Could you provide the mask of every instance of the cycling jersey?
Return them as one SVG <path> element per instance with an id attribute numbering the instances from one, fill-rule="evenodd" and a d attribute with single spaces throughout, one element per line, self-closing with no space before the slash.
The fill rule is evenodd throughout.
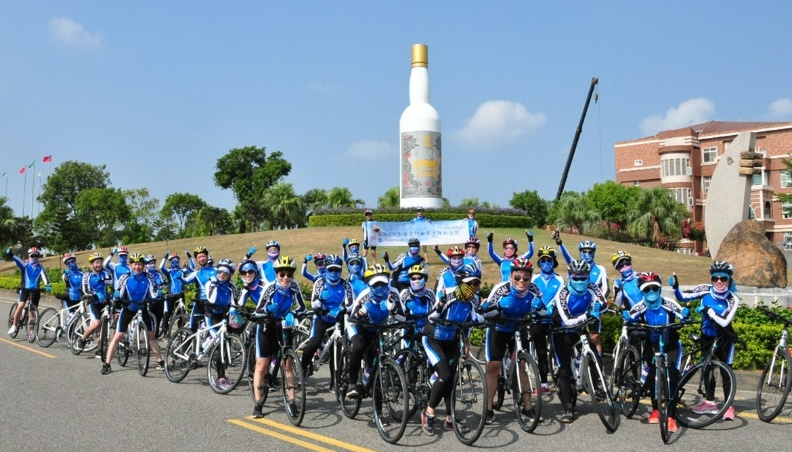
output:
<path id="1" fill-rule="evenodd" d="M 195 271 L 184 277 L 184 283 L 187 284 L 195 282 L 198 299 L 205 301 L 207 300 L 206 286 L 212 277 L 217 278 L 217 272 L 215 268 L 207 265 L 198 269 Z"/>
<path id="2" fill-rule="evenodd" d="M 395 287 L 397 282 L 400 286 L 409 285 L 409 270 L 412 266 L 421 264 L 424 260 L 420 254 L 413 255 L 408 253 L 402 253 L 392 265 L 388 263 L 389 268 L 393 271 L 393 275 L 391 279 L 391 285 Z"/>
<path id="3" fill-rule="evenodd" d="M 205 307 L 205 311 L 207 315 L 211 314 L 217 316 L 226 314 L 232 306 L 237 296 L 236 286 L 228 280 L 223 282 L 214 278 L 209 281 L 206 287 L 207 297 Z"/>
<path id="4" fill-rule="evenodd" d="M 122 276 L 131 272 L 131 269 L 128 264 L 120 263 L 115 263 L 111 262 L 113 255 L 112 253 L 105 258 L 103 263 L 104 267 L 108 270 L 113 278 L 113 286 L 115 290 L 119 290 L 119 283 L 121 276 Z"/>
<path id="5" fill-rule="evenodd" d="M 168 282 L 168 294 L 180 294 L 184 292 L 185 276 L 187 271 L 177 266 L 173 266 L 169 269 L 166 269 L 165 264 L 165 259 L 163 259 L 160 266 L 160 270 L 163 275 L 167 276 Z"/>
<path id="6" fill-rule="evenodd" d="M 156 298 L 156 290 L 152 278 L 144 272 L 136 274 L 130 272 L 121 276 L 118 284 L 119 298 L 126 303 L 124 307 L 127 311 L 136 312 L 140 307 L 140 303 L 144 301 L 151 300 Z"/>
<path id="7" fill-rule="evenodd" d="M 681 302 L 687 302 L 695 300 L 701 300 L 700 308 L 705 308 L 702 314 L 701 333 L 706 336 L 713 337 L 718 335 L 719 328 L 727 328 L 731 323 L 737 311 L 739 304 L 739 299 L 732 291 L 728 291 L 724 294 L 718 294 L 710 284 L 703 284 L 695 287 L 688 291 L 683 292 L 678 289 L 674 292 L 677 299 Z"/>
<path id="8" fill-rule="evenodd" d="M 631 321 L 644 323 L 650 325 L 665 325 L 670 323 L 674 323 L 677 319 L 682 319 L 682 307 L 675 301 L 669 299 L 663 298 L 659 309 L 649 309 L 647 305 L 643 302 L 638 303 L 631 308 L 628 314 Z M 679 340 L 679 333 L 677 329 L 670 329 L 665 331 L 664 343 L 670 344 Z M 655 344 L 659 342 L 659 337 L 660 331 L 656 330 L 651 330 L 647 338 L 650 342 Z"/>
<path id="9" fill-rule="evenodd" d="M 637 274 L 634 270 L 629 278 L 617 278 L 614 282 L 614 302 L 617 307 L 624 306 L 626 309 L 630 309 L 639 303 L 643 301 L 643 295 L 638 286 L 637 279 L 635 276 Z"/>
<path id="10" fill-rule="evenodd" d="M 532 304 L 534 299 L 541 299 L 538 287 L 534 283 L 529 284 L 525 294 L 521 295 L 514 293 L 511 282 L 507 281 L 498 284 L 494 286 L 489 296 L 481 305 L 481 310 L 485 312 L 484 317 L 494 317 L 500 315 L 509 319 L 520 319 L 524 318 L 533 311 Z M 517 324 L 514 322 L 497 323 L 494 328 L 497 332 L 512 333 L 516 331 Z"/>
<path id="11" fill-rule="evenodd" d="M 414 292 L 410 289 L 404 289 L 399 295 L 399 304 L 397 314 L 397 319 L 402 320 L 408 319 L 415 320 L 414 331 L 416 334 L 422 331 L 426 323 L 429 312 L 434 303 L 435 295 L 433 291 L 429 289 L 425 289 L 419 292 Z"/>
<path id="12" fill-rule="evenodd" d="M 364 290 L 356 299 L 349 317 L 349 321 L 346 328 L 347 337 L 351 340 L 356 335 L 363 331 L 372 332 L 378 331 L 375 325 L 383 325 L 388 319 L 395 307 L 399 305 L 399 295 L 392 287 L 383 298 L 379 300 L 376 299 L 370 289 Z M 363 321 L 369 324 L 374 324 L 363 327 L 358 322 Z M 365 314 L 360 313 L 365 306 Z"/>
<path id="13" fill-rule="evenodd" d="M 63 271 L 62 279 L 66 285 L 68 300 L 75 301 L 80 301 L 82 296 L 82 291 L 81 289 L 84 273 L 78 269 L 77 270 L 67 269 Z"/>
<path id="14" fill-rule="evenodd" d="M 342 312 L 346 312 L 346 308 L 352 304 L 353 298 L 353 291 L 352 287 L 348 281 L 342 279 L 336 284 L 331 284 L 323 278 L 319 278 L 314 284 L 311 299 L 311 308 L 318 311 L 327 311 L 321 315 L 322 320 L 328 323 L 333 324 Z"/>
<path id="15" fill-rule="evenodd" d="M 577 331 L 587 319 L 587 315 L 595 306 L 597 302 L 602 303 L 603 297 L 598 287 L 593 284 L 589 283 L 586 291 L 579 295 L 572 293 L 565 285 L 558 293 L 553 301 L 555 307 L 555 311 L 561 319 L 561 326 L 570 331 Z"/>
<path id="16" fill-rule="evenodd" d="M 492 242 L 488 242 L 488 251 L 490 256 L 496 264 L 500 267 L 501 277 L 501 281 L 504 282 L 509 280 L 511 273 L 511 262 L 518 257 L 522 257 L 529 260 L 533 254 L 534 250 L 533 242 L 529 242 L 529 250 L 522 255 L 518 255 L 515 250 L 514 256 L 510 258 L 502 257 L 495 253 Z"/>
<path id="17" fill-rule="evenodd" d="M 290 312 L 298 314 L 304 312 L 306 308 L 305 302 L 299 286 L 295 281 L 292 281 L 288 288 L 283 288 L 277 283 L 267 284 L 262 290 L 260 298 L 256 308 L 256 316 L 271 318 L 281 320 L 285 319 Z"/>
<path id="18" fill-rule="evenodd" d="M 546 314 L 542 316 L 541 323 L 548 324 L 552 322 L 552 317 L 555 306 L 553 301 L 558 293 L 564 285 L 563 279 L 558 275 L 554 273 L 547 275 L 541 273 L 532 277 L 532 283 L 536 285 L 541 295 L 542 301 L 545 307 Z"/>
<path id="19" fill-rule="evenodd" d="M 22 289 L 29 290 L 39 290 L 40 281 L 48 286 L 50 284 L 44 267 L 38 262 L 24 262 L 17 256 L 13 254 L 12 258 L 16 264 L 20 271 L 22 279 Z"/>
<path id="20" fill-rule="evenodd" d="M 81 283 L 82 293 L 85 295 L 94 295 L 94 304 L 103 304 L 107 298 L 107 287 L 112 285 L 112 278 L 106 270 L 103 269 L 98 272 L 91 271 L 83 275 L 83 279 Z"/>
<path id="21" fill-rule="evenodd" d="M 458 328 L 450 325 L 444 325 L 436 322 L 439 320 L 444 320 L 448 322 L 459 324 L 470 322 L 476 323 L 480 323 L 484 320 L 480 315 L 476 313 L 475 308 L 479 302 L 478 295 L 468 301 L 459 300 L 454 292 L 444 296 L 445 303 L 438 302 L 433 305 L 423 332 L 426 336 L 431 337 L 440 341 L 452 341 L 458 339 Z"/>

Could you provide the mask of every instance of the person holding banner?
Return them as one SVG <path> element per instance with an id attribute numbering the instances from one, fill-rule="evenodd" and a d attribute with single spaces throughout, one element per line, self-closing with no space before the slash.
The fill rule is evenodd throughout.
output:
<path id="1" fill-rule="evenodd" d="M 373 236 L 369 237 L 369 229 L 374 234 L 379 233 L 379 226 L 376 225 L 373 219 L 373 215 L 371 209 L 366 209 L 364 213 L 365 220 L 362 224 L 363 236 L 363 250 L 362 258 L 368 258 L 368 250 L 371 249 L 372 253 L 371 260 L 373 264 L 377 264 L 376 242 Z"/>
<path id="2" fill-rule="evenodd" d="M 410 223 L 419 226 L 428 223 L 432 221 L 424 216 L 424 207 L 417 207 L 416 212 L 416 217 L 411 220 L 410 219 Z M 425 244 L 422 248 L 424 261 L 426 262 L 426 265 L 429 265 L 427 247 Z"/>

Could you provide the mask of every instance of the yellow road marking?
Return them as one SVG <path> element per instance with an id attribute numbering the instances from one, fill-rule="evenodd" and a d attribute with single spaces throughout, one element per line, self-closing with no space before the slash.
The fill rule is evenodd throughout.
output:
<path id="1" fill-rule="evenodd" d="M 275 438 L 303 447 L 307 449 L 319 452 L 335 452 L 330 449 L 315 445 L 286 435 L 270 430 L 235 419 L 230 419 L 228 422 Z"/>
<path id="2" fill-rule="evenodd" d="M 257 419 L 252 417 L 246 418 L 252 421 L 267 425 L 287 432 L 305 437 L 320 442 L 354 452 L 374 452 L 373 450 L 335 439 L 335 438 L 320 435 L 304 429 L 262 418 Z"/>
<path id="3" fill-rule="evenodd" d="M 0 337 L 0 341 L 23 349 L 40 355 L 51 359 L 55 359 L 57 357 L 54 355 L 52 355 L 33 348 L 22 345 L 14 341 L 8 340 Z M 24 334 L 24 331 L 19 332 Z"/>

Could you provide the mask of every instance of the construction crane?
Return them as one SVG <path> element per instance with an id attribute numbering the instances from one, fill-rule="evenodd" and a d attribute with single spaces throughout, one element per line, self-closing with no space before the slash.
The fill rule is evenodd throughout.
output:
<path id="1" fill-rule="evenodd" d="M 559 200 L 563 192 L 568 174 L 574 155 L 580 135 L 593 92 L 598 82 L 598 78 L 592 78 L 590 87 L 579 123 L 574 138 L 569 154 L 562 176 L 555 200 Z"/>

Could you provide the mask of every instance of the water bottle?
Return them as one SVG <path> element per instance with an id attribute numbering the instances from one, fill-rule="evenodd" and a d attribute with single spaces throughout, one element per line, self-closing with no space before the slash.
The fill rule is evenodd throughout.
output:
<path id="1" fill-rule="evenodd" d="M 371 374 L 373 368 L 369 367 L 364 370 L 362 381 L 363 385 L 365 385 L 367 384 Z"/>
<path id="2" fill-rule="evenodd" d="M 649 366 L 644 366 L 642 369 L 640 377 L 640 382 L 643 384 L 646 380 L 650 369 Z"/>
<path id="3" fill-rule="evenodd" d="M 211 334 L 207 334 L 207 336 L 202 345 L 202 349 L 204 352 L 208 348 L 212 341 L 212 337 Z"/>

